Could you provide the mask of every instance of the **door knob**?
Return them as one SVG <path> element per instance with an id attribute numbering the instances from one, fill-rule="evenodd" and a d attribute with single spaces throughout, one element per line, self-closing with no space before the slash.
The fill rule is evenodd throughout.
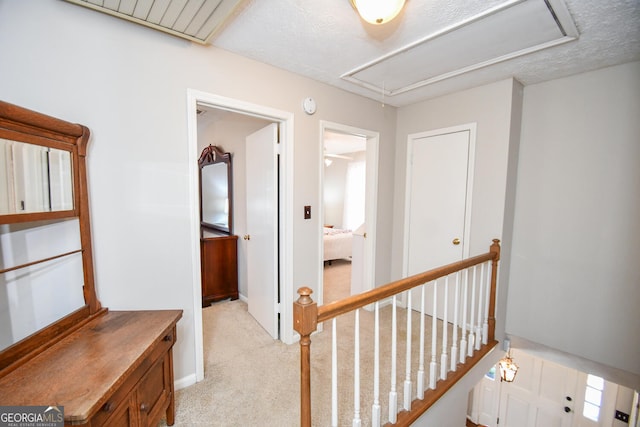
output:
<path id="1" fill-rule="evenodd" d="M 567 406 L 565 406 L 564 409 L 565 412 L 567 413 L 571 412 L 571 408 Z"/>
<path id="2" fill-rule="evenodd" d="M 454 238 L 452 242 L 455 245 L 459 245 L 460 243 L 460 239 L 458 238 Z"/>
<path id="3" fill-rule="evenodd" d="M 244 235 L 243 238 L 245 240 L 250 240 L 250 235 Z"/>

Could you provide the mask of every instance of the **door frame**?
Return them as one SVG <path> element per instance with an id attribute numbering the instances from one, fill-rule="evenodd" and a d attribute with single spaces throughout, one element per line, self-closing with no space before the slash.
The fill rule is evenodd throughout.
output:
<path id="1" fill-rule="evenodd" d="M 319 158 L 320 164 L 319 171 L 320 175 L 319 186 L 321 213 L 319 224 L 319 254 L 321 261 L 324 250 L 323 229 L 324 221 L 324 146 L 325 132 L 330 131 L 343 133 L 366 138 L 366 169 L 365 220 L 367 224 L 367 236 L 364 240 L 365 244 L 365 262 L 363 282 L 364 291 L 375 288 L 375 265 L 376 243 L 378 178 L 379 148 L 379 142 L 380 136 L 379 132 L 328 121 L 320 120 L 320 129 Z M 318 281 L 320 285 L 318 291 L 318 304 L 321 305 L 324 301 L 324 291 L 323 268 L 318 271 Z"/>
<path id="2" fill-rule="evenodd" d="M 403 250 L 403 277 L 407 277 L 409 268 L 408 264 L 409 260 L 408 254 L 409 248 L 409 228 L 408 230 L 411 199 L 408 190 L 411 184 L 413 145 L 416 140 L 424 138 L 460 132 L 465 131 L 469 131 L 469 144 L 467 174 L 467 183 L 465 199 L 465 212 L 463 242 L 463 259 L 469 257 L 470 249 L 470 241 L 472 201 L 475 159 L 476 133 L 477 124 L 475 122 L 449 127 L 409 134 L 407 140 L 406 172 L 405 181 L 405 192 Z"/>
<path id="3" fill-rule="evenodd" d="M 199 176 L 197 144 L 197 103 L 204 104 L 211 107 L 260 118 L 279 123 L 280 138 L 279 151 L 280 156 L 279 215 L 279 251 L 280 291 L 280 339 L 287 344 L 294 343 L 293 320 L 293 205 L 293 152 L 294 114 L 269 107 L 188 88 L 187 93 L 188 169 L 189 189 L 190 231 L 191 246 L 193 301 L 193 322 L 196 371 L 196 382 L 204 380 L 203 330 L 201 301 L 200 240 L 199 195 Z"/>

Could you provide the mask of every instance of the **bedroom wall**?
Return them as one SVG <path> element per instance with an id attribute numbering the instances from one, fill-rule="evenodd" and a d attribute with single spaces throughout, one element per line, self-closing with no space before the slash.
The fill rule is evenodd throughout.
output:
<path id="1" fill-rule="evenodd" d="M 342 224 L 344 209 L 345 185 L 346 174 L 347 170 L 348 160 L 337 158 L 331 158 L 332 162 L 330 166 L 324 166 L 324 224 L 332 225 L 338 228 L 342 228 Z"/>
<path id="2" fill-rule="evenodd" d="M 634 384 L 626 385 L 640 389 L 640 357 L 640 271 L 637 264 L 640 251 L 640 68 L 640 61 L 525 87 L 521 148 L 519 160 L 507 323 L 507 332 L 537 343 L 635 374 Z"/>
<path id="3" fill-rule="evenodd" d="M 392 194 L 396 109 L 275 68 L 208 46 L 201 46 L 141 26 L 62 1 L 45 0 L 37 2 L 0 1 L 0 52 L 1 64 L 0 97 L 4 100 L 90 127 L 92 133 L 88 157 L 90 200 L 97 290 L 103 305 L 113 309 L 144 309 L 183 308 L 184 315 L 178 326 L 178 341 L 174 350 L 176 379 L 184 385 L 195 379 L 193 267 L 187 145 L 187 88 L 193 89 L 294 113 L 294 163 L 293 286 L 318 286 L 321 216 L 303 220 L 303 205 L 319 206 L 320 148 L 320 119 L 380 132 L 380 166 L 376 283 L 388 282 L 391 241 Z M 312 95 L 318 103 L 318 113 L 309 117 L 301 111 L 301 100 Z"/>

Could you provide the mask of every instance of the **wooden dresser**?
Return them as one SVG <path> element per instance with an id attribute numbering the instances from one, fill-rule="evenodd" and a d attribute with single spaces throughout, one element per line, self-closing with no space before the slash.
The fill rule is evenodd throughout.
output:
<path id="1" fill-rule="evenodd" d="M 176 340 L 176 324 L 183 314 L 181 310 L 155 311 L 108 311 L 96 317 L 49 348 L 0 379 L 0 405 L 47 405 L 64 407 L 65 425 L 102 426 L 156 426 L 165 415 L 169 426 L 174 423 L 175 410 L 172 348 Z"/>
<path id="2" fill-rule="evenodd" d="M 173 425 L 175 418 L 175 403 L 172 348 L 176 340 L 176 324 L 182 316 L 182 310 L 132 311 L 110 311 L 102 306 L 96 295 L 88 198 L 86 158 L 90 133 L 88 128 L 0 101 L 0 151 L 11 154 L 1 160 L 12 185 L 0 190 L 0 293 L 0 406 L 42 407 L 64 415 L 64 425 L 103 426 L 156 426 L 165 415 L 168 425 Z M 35 171 L 27 176 L 21 170 Z"/>
<path id="3" fill-rule="evenodd" d="M 229 298 L 233 300 L 238 299 L 239 295 L 238 290 L 237 235 L 216 235 L 212 233 L 206 232 L 201 239 L 201 261 L 202 291 L 202 307 L 208 306 L 213 302 Z"/>

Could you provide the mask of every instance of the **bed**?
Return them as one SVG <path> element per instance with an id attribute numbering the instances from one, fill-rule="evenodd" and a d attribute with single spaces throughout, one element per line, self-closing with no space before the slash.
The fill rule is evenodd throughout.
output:
<path id="1" fill-rule="evenodd" d="M 351 230 L 335 228 L 324 227 L 324 254 L 323 261 L 328 262 L 338 259 L 351 259 L 352 253 L 352 242 L 353 234 Z"/>

